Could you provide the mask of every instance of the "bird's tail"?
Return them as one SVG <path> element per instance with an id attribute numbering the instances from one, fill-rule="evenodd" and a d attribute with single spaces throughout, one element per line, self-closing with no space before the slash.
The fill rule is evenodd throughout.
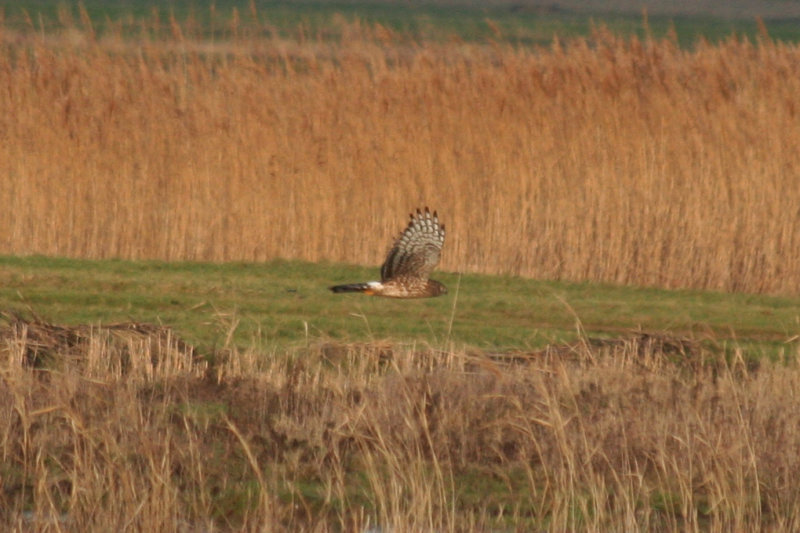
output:
<path id="1" fill-rule="evenodd" d="M 360 292 L 368 294 L 372 294 L 374 288 L 368 283 L 355 283 L 351 284 L 338 285 L 329 287 L 330 290 L 335 293 L 356 292 Z"/>

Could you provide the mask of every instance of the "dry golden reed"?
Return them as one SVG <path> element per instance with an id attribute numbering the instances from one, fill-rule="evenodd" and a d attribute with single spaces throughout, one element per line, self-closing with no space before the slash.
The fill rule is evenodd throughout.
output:
<path id="1" fill-rule="evenodd" d="M 151 39 L 100 38 L 74 27 L 63 35 L 3 34 L 0 52 L 0 203 L 0 253 L 102 257 L 262 261 L 277 257 L 377 264 L 411 208 L 427 205 L 437 209 L 449 230 L 443 269 L 549 278 L 779 293 L 800 292 L 800 48 L 792 44 L 735 40 L 681 50 L 671 41 L 624 40 L 598 30 L 595 36 L 533 49 L 502 45 L 394 41 L 386 29 L 345 25 L 340 40 L 241 37 L 217 44 L 189 39 L 174 21 L 170 38 Z"/>
<path id="2" fill-rule="evenodd" d="M 796 364 L 748 367 L 736 353 L 730 361 L 688 343 L 640 336 L 594 346 L 589 343 L 506 359 L 400 346 L 318 344 L 284 353 L 226 350 L 209 368 L 162 328 L 63 328 L 18 320 L 0 330 L 0 527 L 9 531 L 368 531 L 547 531 L 796 531 L 800 525 L 799 481 L 800 435 L 796 402 L 800 371 Z M 30 353 L 47 350 L 50 359 L 30 359 Z"/>

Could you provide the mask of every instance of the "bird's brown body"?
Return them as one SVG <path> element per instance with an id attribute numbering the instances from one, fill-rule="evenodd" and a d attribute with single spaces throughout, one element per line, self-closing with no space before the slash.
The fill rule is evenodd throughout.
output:
<path id="1" fill-rule="evenodd" d="M 416 215 L 412 214 L 410 223 L 393 244 L 381 269 L 381 281 L 340 285 L 329 287 L 334 293 L 349 292 L 359 292 L 370 295 L 397 298 L 419 298 L 439 296 L 447 293 L 446 287 L 438 281 L 429 279 L 430 274 L 438 263 L 445 236 L 445 226 L 439 223 L 437 212 L 431 213 L 426 206 L 424 213 L 417 208 Z"/>

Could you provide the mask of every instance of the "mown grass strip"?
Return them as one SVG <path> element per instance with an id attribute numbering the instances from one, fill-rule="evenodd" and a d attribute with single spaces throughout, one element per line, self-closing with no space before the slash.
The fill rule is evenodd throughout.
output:
<path id="1" fill-rule="evenodd" d="M 69 324 L 111 323 L 129 320 L 173 326 L 184 339 L 207 349 L 219 347 L 232 332 L 235 344 L 244 347 L 294 346 L 322 339 L 350 342 L 391 340 L 442 347 L 473 348 L 484 350 L 527 350 L 577 339 L 580 328 L 589 336 L 617 337 L 635 330 L 669 333 L 717 343 L 735 342 L 757 355 L 778 353 L 800 328 L 800 298 L 701 291 L 675 291 L 596 284 L 543 281 L 511 277 L 439 273 L 435 276 L 450 287 L 450 294 L 441 298 L 405 301 L 330 293 L 326 287 L 341 282 L 371 280 L 378 276 L 377 268 L 280 260 L 262 264 L 97 260 L 0 256 L 0 308 L 36 314 L 49 322 Z M 453 309 L 456 289 L 459 296 Z"/>

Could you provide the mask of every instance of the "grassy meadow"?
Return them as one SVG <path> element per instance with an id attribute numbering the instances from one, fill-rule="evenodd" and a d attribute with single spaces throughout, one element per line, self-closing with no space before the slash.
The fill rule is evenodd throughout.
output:
<path id="1" fill-rule="evenodd" d="M 769 36 L 763 25 L 741 35 L 686 41 L 685 27 L 656 18 L 634 31 L 579 18 L 566 32 L 530 26 L 568 15 L 484 13 L 465 6 L 443 30 L 432 4 L 403 17 L 387 3 L 359 20 L 347 9 L 244 5 L 200 12 L 178 1 L 174 11 L 103 15 L 100 3 L 73 8 L 45 3 L 41 14 L 9 5 L 0 14 L 0 299 L 0 527 L 12 531 L 749 531 L 800 530 L 798 401 L 800 341 L 800 47 Z M 387 248 L 413 207 L 436 208 L 448 231 L 438 278 L 451 292 L 440 299 L 401 301 L 329 293 L 328 285 L 375 279 Z"/>
<path id="2" fill-rule="evenodd" d="M 332 284 L 377 278 L 378 268 L 279 260 L 263 264 L 142 261 L 101 261 L 39 257 L 0 257 L 0 307 L 58 324 L 106 324 L 130 321 L 169 325 L 185 340 L 207 355 L 227 344 L 258 350 L 286 349 L 320 341 L 359 343 L 405 342 L 442 350 L 481 351 L 492 353 L 537 351 L 554 344 L 576 342 L 582 333 L 599 339 L 623 337 L 639 331 L 663 333 L 716 345 L 724 352 L 724 344 L 741 346 L 747 359 L 782 359 L 793 352 L 792 337 L 797 333 L 800 298 L 688 290 L 676 291 L 585 283 L 547 282 L 506 276 L 462 275 L 442 271 L 434 276 L 450 288 L 448 297 L 408 301 L 333 294 L 326 289 Z"/>

